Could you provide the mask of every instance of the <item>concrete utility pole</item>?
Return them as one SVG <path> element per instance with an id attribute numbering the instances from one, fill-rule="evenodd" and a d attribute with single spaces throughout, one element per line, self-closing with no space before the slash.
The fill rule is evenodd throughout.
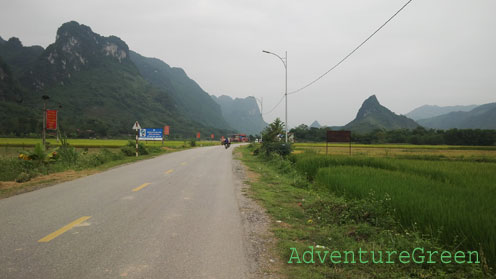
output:
<path id="1" fill-rule="evenodd" d="M 259 103 L 260 101 L 260 108 L 261 106 L 260 113 L 263 121 L 263 97 L 262 97 L 259 99 L 255 97 L 254 97 Z M 261 137 L 261 141 L 263 141 L 263 130 L 260 135 Z"/>
<path id="2" fill-rule="evenodd" d="M 43 122 L 42 139 L 42 143 L 44 148 L 46 149 L 46 114 L 46 102 L 50 97 L 46 95 L 43 95 L 42 98 L 44 102 L 43 113 Z"/>
<path id="3" fill-rule="evenodd" d="M 274 53 L 264 50 L 262 51 L 265 53 L 271 54 L 279 58 L 282 62 L 285 68 L 285 141 L 287 144 L 288 140 L 288 120 L 287 101 L 287 56 L 287 51 L 285 52 L 285 56 L 284 58 Z"/>

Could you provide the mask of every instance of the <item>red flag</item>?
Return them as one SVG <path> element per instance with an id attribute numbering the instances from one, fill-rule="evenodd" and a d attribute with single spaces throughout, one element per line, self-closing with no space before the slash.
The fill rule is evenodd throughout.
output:
<path id="1" fill-rule="evenodd" d="M 196 135 L 197 139 L 200 139 L 200 132 L 197 132 L 197 137 Z"/>
<path id="2" fill-rule="evenodd" d="M 170 126 L 166 125 L 168 126 L 164 126 L 164 135 L 169 135 L 170 131 Z"/>
<path id="3" fill-rule="evenodd" d="M 211 134 L 211 139 L 214 139 L 214 134 Z"/>

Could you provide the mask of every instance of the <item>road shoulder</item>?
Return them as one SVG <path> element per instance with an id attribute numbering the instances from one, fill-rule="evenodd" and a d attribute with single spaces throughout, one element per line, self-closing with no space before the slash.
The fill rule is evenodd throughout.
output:
<path id="1" fill-rule="evenodd" d="M 253 182 L 258 179 L 258 175 L 247 168 L 239 159 L 243 154 L 236 150 L 233 153 L 233 172 L 235 179 L 235 189 L 243 227 L 245 233 L 244 237 L 246 245 L 247 255 L 249 265 L 248 269 L 250 274 L 250 278 L 284 278 L 280 272 L 282 265 L 275 252 L 276 240 L 273 234 L 270 230 L 272 220 L 266 212 L 266 210 L 253 199 L 250 193 L 250 186 L 248 182 Z"/>

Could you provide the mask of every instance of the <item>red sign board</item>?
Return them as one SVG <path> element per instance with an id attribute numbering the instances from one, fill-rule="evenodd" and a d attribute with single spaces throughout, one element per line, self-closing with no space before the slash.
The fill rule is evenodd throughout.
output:
<path id="1" fill-rule="evenodd" d="M 168 126 L 164 126 L 164 130 L 163 131 L 164 135 L 169 135 L 170 131 L 170 126 L 166 125 Z"/>
<path id="2" fill-rule="evenodd" d="M 211 134 L 211 139 L 214 139 L 214 134 Z"/>
<path id="3" fill-rule="evenodd" d="M 57 130 L 57 110 L 46 110 L 46 129 L 51 130 Z"/>
<path id="4" fill-rule="evenodd" d="M 351 131 L 327 131 L 327 142 L 350 142 L 351 140 Z"/>
<path id="5" fill-rule="evenodd" d="M 197 132 L 197 136 L 196 136 L 199 140 L 200 138 L 200 132 Z"/>

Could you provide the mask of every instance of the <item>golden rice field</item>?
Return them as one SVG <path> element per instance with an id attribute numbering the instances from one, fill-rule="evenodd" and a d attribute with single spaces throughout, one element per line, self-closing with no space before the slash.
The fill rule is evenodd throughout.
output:
<path id="1" fill-rule="evenodd" d="M 489 158 L 496 159 L 496 146 L 459 146 L 437 145 L 416 145 L 394 144 L 352 144 L 351 151 L 351 155 L 361 155 L 375 157 L 413 157 L 417 156 L 434 157 L 459 158 L 469 159 L 472 158 Z M 297 154 L 302 153 L 306 150 L 312 150 L 319 154 L 326 154 L 326 143 L 296 143 L 294 153 Z M 329 144 L 327 150 L 328 154 L 333 155 L 350 155 L 350 149 L 348 144 Z"/>

